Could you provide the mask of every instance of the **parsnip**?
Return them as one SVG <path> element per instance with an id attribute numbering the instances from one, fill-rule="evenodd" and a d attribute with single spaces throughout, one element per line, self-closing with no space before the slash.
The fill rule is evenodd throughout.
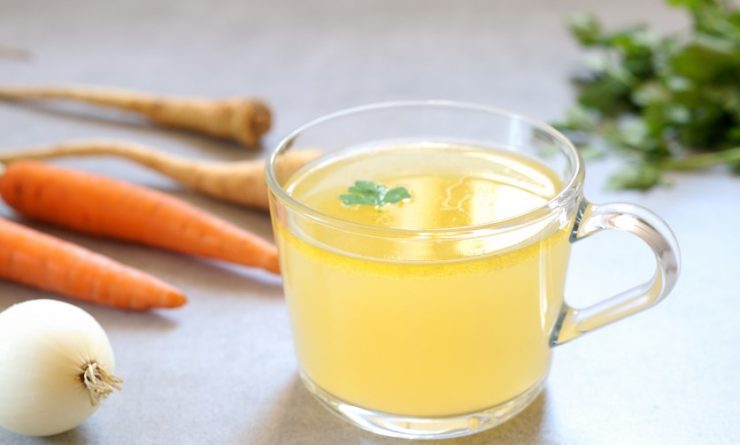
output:
<path id="1" fill-rule="evenodd" d="M 218 100 L 166 97 L 120 89 L 73 86 L 57 86 L 23 87 L 0 86 L 0 99 L 8 101 L 52 100 L 64 100 L 82 102 L 115 108 L 140 114 L 159 125 L 184 129 L 220 138 L 234 140 L 247 147 L 252 148 L 258 147 L 262 135 L 268 131 L 271 125 L 271 114 L 266 104 L 259 99 L 239 98 Z"/>
<path id="2" fill-rule="evenodd" d="M 121 157 L 152 169 L 200 192 L 216 198 L 263 210 L 268 209 L 268 194 L 264 172 L 264 159 L 230 162 L 211 162 L 190 160 L 167 154 L 152 148 L 130 142 L 98 140 L 89 140 L 63 143 L 43 148 L 30 149 L 13 152 L 0 152 L 0 162 L 7 163 L 20 160 L 43 159 L 76 156 L 110 156 Z M 307 162 L 319 156 L 319 150 L 289 151 L 276 166 L 278 180 L 286 179 Z"/>

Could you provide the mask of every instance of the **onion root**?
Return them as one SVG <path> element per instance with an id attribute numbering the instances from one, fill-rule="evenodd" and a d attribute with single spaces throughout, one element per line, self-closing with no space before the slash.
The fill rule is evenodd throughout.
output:
<path id="1" fill-rule="evenodd" d="M 102 401 L 115 391 L 120 391 L 122 388 L 123 380 L 111 373 L 94 361 L 91 361 L 84 365 L 82 372 L 80 377 L 89 394 L 91 405 L 96 406 Z"/>

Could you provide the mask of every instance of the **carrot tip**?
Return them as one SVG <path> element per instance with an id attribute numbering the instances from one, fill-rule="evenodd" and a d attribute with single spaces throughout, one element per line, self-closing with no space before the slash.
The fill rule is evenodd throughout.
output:
<path id="1" fill-rule="evenodd" d="M 180 293 L 176 293 L 169 295 L 167 299 L 167 304 L 163 307 L 172 308 L 176 308 L 184 306 L 188 302 L 187 298 L 184 294 Z"/>

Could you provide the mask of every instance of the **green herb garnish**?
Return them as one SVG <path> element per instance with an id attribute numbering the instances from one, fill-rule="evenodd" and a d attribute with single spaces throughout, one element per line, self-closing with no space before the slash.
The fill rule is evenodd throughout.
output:
<path id="1" fill-rule="evenodd" d="M 410 193 L 403 187 L 399 187 L 389 188 L 385 186 L 368 181 L 361 180 L 356 182 L 348 188 L 348 193 L 339 195 L 339 197 L 345 205 L 371 205 L 377 207 L 381 207 L 387 204 L 394 204 L 411 197 Z"/>
<path id="2" fill-rule="evenodd" d="M 675 170 L 696 170 L 724 164 L 740 173 L 740 9 L 732 8 L 732 2 L 724 0 L 666 0 L 671 5 L 683 8 L 690 14 L 693 24 L 690 32 L 677 35 L 658 36 L 647 25 L 638 25 L 611 32 L 604 31 L 601 24 L 592 14 L 579 14 L 569 20 L 570 31 L 581 45 L 591 51 L 586 67 L 573 78 L 578 90 L 578 103 L 557 126 L 591 156 L 615 153 L 626 159 L 626 167 L 611 178 L 610 185 L 614 187 L 646 190 L 664 182 L 663 172 Z"/>

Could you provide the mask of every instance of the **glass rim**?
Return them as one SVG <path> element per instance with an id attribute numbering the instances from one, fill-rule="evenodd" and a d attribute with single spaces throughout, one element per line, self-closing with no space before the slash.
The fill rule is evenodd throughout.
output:
<path id="1" fill-rule="evenodd" d="M 354 232 L 366 232 L 403 237 L 411 235 L 437 237 L 441 235 L 459 235 L 474 232 L 512 229 L 542 219 L 561 207 L 569 200 L 579 196 L 584 178 L 583 162 L 579 153 L 571 141 L 551 125 L 525 115 L 485 105 L 446 100 L 402 100 L 373 103 L 339 110 L 314 119 L 300 126 L 281 139 L 276 148 L 269 156 L 265 165 L 265 173 L 268 189 L 283 203 L 313 220 L 333 226 L 346 228 Z M 339 118 L 387 109 L 428 108 L 483 112 L 521 122 L 545 132 L 552 136 L 566 149 L 559 149 L 572 164 L 574 168 L 561 190 L 544 204 L 527 212 L 503 220 L 480 224 L 454 227 L 417 229 L 382 227 L 347 220 L 329 215 L 301 202 L 288 194 L 282 185 L 278 183 L 275 171 L 275 164 L 279 156 L 292 147 L 292 142 L 305 131 Z"/>

